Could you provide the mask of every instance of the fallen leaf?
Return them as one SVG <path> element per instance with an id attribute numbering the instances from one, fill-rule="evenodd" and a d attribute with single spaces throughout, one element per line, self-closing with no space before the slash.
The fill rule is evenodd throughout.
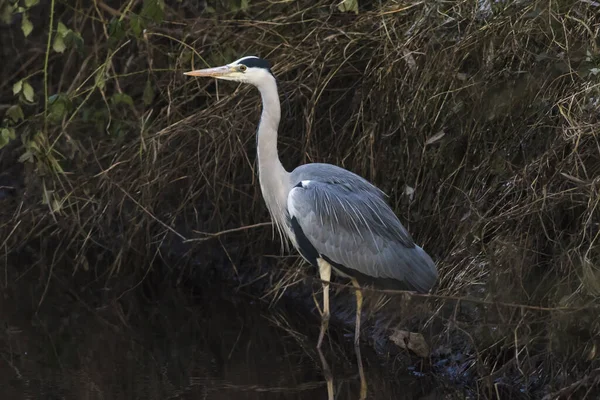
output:
<path id="1" fill-rule="evenodd" d="M 410 332 L 403 330 L 395 330 L 390 337 L 390 341 L 391 340 L 402 349 L 408 349 L 412 351 L 417 355 L 424 358 L 429 356 L 430 352 L 429 347 L 424 338 L 423 334 Z"/>

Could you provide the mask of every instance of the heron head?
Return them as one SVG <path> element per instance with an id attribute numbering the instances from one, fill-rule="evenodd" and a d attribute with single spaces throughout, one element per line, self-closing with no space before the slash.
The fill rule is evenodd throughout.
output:
<path id="1" fill-rule="evenodd" d="M 219 79 L 248 83 L 258 86 L 263 82 L 273 77 L 271 71 L 271 66 L 268 61 L 255 56 L 247 56 L 223 66 L 197 70 L 186 72 L 183 74 L 190 76 L 207 77 L 211 77 Z"/>

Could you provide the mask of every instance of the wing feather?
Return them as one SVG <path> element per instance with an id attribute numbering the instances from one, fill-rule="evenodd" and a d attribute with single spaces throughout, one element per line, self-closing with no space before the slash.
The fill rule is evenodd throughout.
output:
<path id="1" fill-rule="evenodd" d="M 305 173 L 302 180 L 296 179 L 297 183 L 288 194 L 288 210 L 291 217 L 295 217 L 304 234 L 318 253 L 345 267 L 375 278 L 389 278 L 404 282 L 407 286 L 419 291 L 428 291 L 437 279 L 437 271 L 432 260 L 414 241 L 385 201 L 381 192 L 361 177 L 359 183 L 353 186 L 349 179 L 357 179 L 355 175 L 349 177 L 331 176 L 309 176 Z"/>

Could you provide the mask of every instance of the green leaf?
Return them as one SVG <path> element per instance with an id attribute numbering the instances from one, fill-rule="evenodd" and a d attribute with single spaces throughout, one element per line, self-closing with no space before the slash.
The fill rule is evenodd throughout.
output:
<path id="1" fill-rule="evenodd" d="M 126 30 L 125 22 L 117 18 L 113 18 L 108 24 L 108 32 L 109 36 L 108 43 L 109 48 L 112 49 L 116 48 L 120 42 L 126 35 Z"/>
<path id="2" fill-rule="evenodd" d="M 24 119 L 24 114 L 20 106 L 18 105 L 13 105 L 7 110 L 6 115 L 8 117 L 15 123 L 16 123 L 20 120 Z"/>
<path id="3" fill-rule="evenodd" d="M 164 9 L 165 7 L 164 0 L 144 0 L 144 2 L 141 13 L 141 16 L 152 20 L 157 23 L 162 21 L 164 18 Z"/>
<path id="4" fill-rule="evenodd" d="M 25 145 L 28 150 L 33 150 L 37 152 L 39 152 L 40 149 L 37 143 L 34 137 L 34 139 L 28 141 Z"/>
<path id="5" fill-rule="evenodd" d="M 48 97 L 49 111 L 49 119 L 53 122 L 57 122 L 61 121 L 64 117 L 72 108 L 72 102 L 66 94 L 62 93 L 58 93 Z"/>
<path id="6" fill-rule="evenodd" d="M 75 46 L 80 52 L 83 48 L 84 41 L 80 33 L 76 32 L 70 30 L 68 34 L 66 35 L 65 39 L 65 43 L 70 46 Z"/>
<path id="7" fill-rule="evenodd" d="M 14 95 L 18 95 L 21 91 L 23 86 L 23 80 L 21 80 L 17 82 L 13 85 L 13 93 Z"/>
<path id="8" fill-rule="evenodd" d="M 64 38 L 71 30 L 66 27 L 62 22 L 58 22 L 57 28 L 57 32 L 60 36 Z"/>
<path id="9" fill-rule="evenodd" d="M 50 108 L 50 113 L 49 117 L 54 121 L 59 121 L 63 118 L 67 111 L 67 107 L 65 103 L 62 101 L 57 101 L 52 104 L 49 108 Z"/>
<path id="10" fill-rule="evenodd" d="M 148 80 L 147 80 L 143 94 L 143 101 L 145 105 L 149 105 L 152 103 L 154 96 L 154 91 L 150 81 Z"/>
<path id="11" fill-rule="evenodd" d="M 0 130 L 0 148 L 2 148 L 7 145 L 10 141 L 15 139 L 16 138 L 15 129 L 13 128 L 4 128 Z"/>
<path id="12" fill-rule="evenodd" d="M 124 93 L 114 93 L 112 97 L 113 103 L 116 105 L 123 103 L 127 104 L 131 106 L 134 106 L 133 100 L 132 100 L 131 96 L 128 95 Z"/>
<path id="13" fill-rule="evenodd" d="M 33 102 L 34 100 L 34 92 L 32 87 L 28 82 L 24 82 L 23 87 L 23 94 L 26 100 L 30 102 Z"/>
<path id="14" fill-rule="evenodd" d="M 23 33 L 25 37 L 29 36 L 33 29 L 33 25 L 29 19 L 27 13 L 23 13 L 22 15 L 22 19 L 21 28 Z"/>
<path id="15" fill-rule="evenodd" d="M 139 16 L 135 14 L 131 14 L 130 17 L 129 21 L 130 27 L 132 31 L 136 37 L 141 37 L 143 31 L 145 27 L 145 25 L 143 19 Z"/>
<path id="16" fill-rule="evenodd" d="M 19 157 L 18 161 L 22 163 L 29 162 L 33 162 L 33 154 L 29 151 L 28 150 Z"/>
<path id="17" fill-rule="evenodd" d="M 120 39 L 122 38 L 124 33 L 123 28 L 123 21 L 117 18 L 112 18 L 108 24 L 108 35 L 115 38 L 116 39 Z"/>
<path id="18" fill-rule="evenodd" d="M 358 0 L 342 0 L 338 5 L 338 9 L 342 12 L 353 12 L 358 13 Z"/>
<path id="19" fill-rule="evenodd" d="M 59 35 L 56 35 L 53 42 L 53 49 L 58 53 L 62 53 L 65 51 L 66 47 L 65 43 L 64 42 L 63 36 Z"/>
<path id="20" fill-rule="evenodd" d="M 14 6 L 9 4 L 5 4 L 3 8 L 0 4 L 0 21 L 1 21 L 7 25 L 9 25 L 11 22 L 13 15 L 14 10 L 15 8 Z"/>
<path id="21" fill-rule="evenodd" d="M 38 4 L 39 2 L 39 0 L 25 0 L 25 6 L 28 8 L 32 7 Z"/>
<path id="22" fill-rule="evenodd" d="M 6 137 L 6 138 L 10 140 L 14 140 L 16 137 L 15 129 L 11 127 L 12 128 L 4 128 L 2 132 L 2 135 Z"/>

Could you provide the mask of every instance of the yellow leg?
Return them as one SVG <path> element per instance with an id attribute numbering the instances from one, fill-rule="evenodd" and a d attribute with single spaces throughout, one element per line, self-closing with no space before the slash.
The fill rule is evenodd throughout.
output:
<path id="1" fill-rule="evenodd" d="M 331 371 L 327 362 L 320 348 L 316 348 L 319 355 L 321 362 L 323 370 L 323 373 L 327 384 L 328 400 L 334 400 L 334 399 L 333 377 Z"/>
<path id="2" fill-rule="evenodd" d="M 331 274 L 331 265 L 323 259 L 319 258 L 317 260 L 320 278 L 323 282 L 323 309 L 321 315 L 321 328 L 317 346 L 317 350 L 322 364 L 324 376 L 327 382 L 328 400 L 334 400 L 333 376 L 332 376 L 331 371 L 320 348 L 324 337 L 325 332 L 327 329 L 330 316 L 329 303 L 329 285 Z"/>
<path id="3" fill-rule="evenodd" d="M 363 298 L 358 281 L 354 278 L 351 279 L 353 285 L 356 289 L 355 293 L 357 306 L 356 311 L 355 337 L 354 344 L 359 370 L 359 374 L 361 382 L 360 398 L 361 400 L 366 399 L 367 391 L 367 385 L 363 367 L 360 349 L 360 327 Z"/>
<path id="4" fill-rule="evenodd" d="M 330 316 L 329 303 L 329 285 L 331 274 L 331 265 L 323 259 L 319 258 L 317 260 L 318 265 L 320 277 L 323 282 L 323 309 L 321 317 L 321 328 L 317 345 L 317 349 L 320 349 L 324 336 L 326 329 L 327 331 Z"/>

